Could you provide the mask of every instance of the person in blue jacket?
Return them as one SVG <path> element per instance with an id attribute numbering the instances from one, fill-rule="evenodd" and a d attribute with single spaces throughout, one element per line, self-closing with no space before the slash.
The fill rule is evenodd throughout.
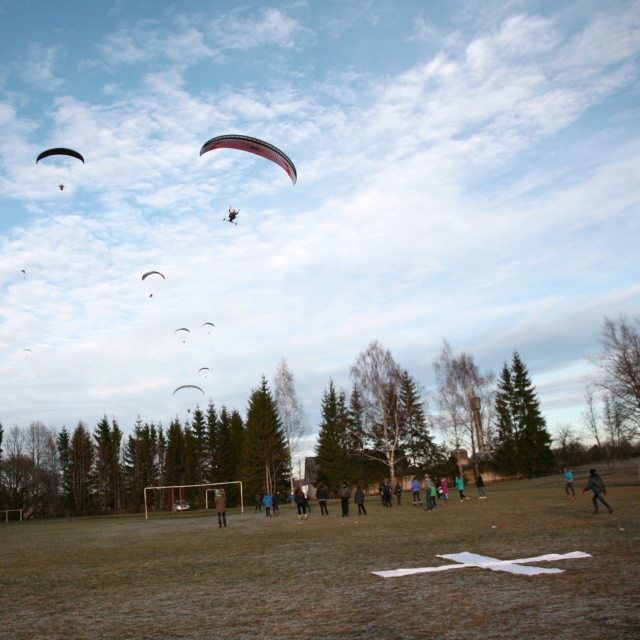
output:
<path id="1" fill-rule="evenodd" d="M 266 492 L 263 498 L 263 502 L 265 506 L 266 512 L 267 517 L 271 517 L 271 507 L 273 503 L 273 500 L 271 496 L 267 493 Z"/>
<path id="2" fill-rule="evenodd" d="M 566 483 L 565 487 L 565 491 L 567 495 L 567 499 L 576 499 L 576 496 L 573 484 L 574 480 L 573 474 L 571 469 L 565 468 L 564 471 L 564 479 Z"/>
<path id="3" fill-rule="evenodd" d="M 411 485 L 413 496 L 413 506 L 415 507 L 417 502 L 419 502 L 419 506 L 422 507 L 422 502 L 420 498 L 421 483 L 414 475 Z"/>

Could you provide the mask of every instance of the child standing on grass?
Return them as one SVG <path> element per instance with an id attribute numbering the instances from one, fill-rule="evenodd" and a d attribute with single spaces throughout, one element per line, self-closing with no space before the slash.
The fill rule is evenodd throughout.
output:
<path id="1" fill-rule="evenodd" d="M 227 526 L 226 521 L 226 495 L 224 489 L 216 489 L 215 494 L 215 498 L 216 510 L 219 526 L 220 528 Z"/>
<path id="2" fill-rule="evenodd" d="M 431 489 L 430 487 L 431 506 L 431 510 L 434 510 L 436 506 L 437 497 L 437 489 L 435 484 L 432 484 Z"/>
<path id="3" fill-rule="evenodd" d="M 573 474 L 571 469 L 564 468 L 564 479 L 566 483 L 565 487 L 565 491 L 567 495 L 567 499 L 576 499 L 576 496 L 573 484 L 574 480 Z"/>
<path id="4" fill-rule="evenodd" d="M 329 516 L 327 507 L 327 503 L 328 493 L 326 489 L 323 484 L 320 484 L 316 492 L 316 497 L 318 501 L 321 511 L 321 517 Z"/>
<path id="5" fill-rule="evenodd" d="M 262 501 L 261 497 L 259 493 L 258 492 L 255 496 L 254 501 L 254 513 L 258 513 L 257 512 L 262 510 L 262 506 L 261 505 Z"/>
<path id="6" fill-rule="evenodd" d="M 272 497 L 273 507 L 273 512 L 274 516 L 276 516 L 280 514 L 279 507 L 279 501 L 280 497 L 278 489 L 273 493 Z"/>
<path id="7" fill-rule="evenodd" d="M 464 488 L 465 490 L 464 481 L 464 477 L 462 476 L 460 477 L 456 477 L 455 481 L 460 495 L 460 501 L 462 502 L 465 500 L 469 501 L 468 497 L 464 495 Z"/>
<path id="8" fill-rule="evenodd" d="M 442 478 L 441 481 L 441 485 L 442 497 L 444 501 L 444 506 L 448 506 L 449 502 L 448 491 L 448 482 L 446 478 Z"/>
<path id="9" fill-rule="evenodd" d="M 484 481 L 481 475 L 478 475 L 476 480 L 476 484 L 479 494 L 479 499 L 486 499 L 486 495 L 484 487 L 485 485 Z"/>
<path id="10" fill-rule="evenodd" d="M 593 496 L 594 514 L 598 514 L 598 501 L 600 501 L 608 510 L 610 514 L 614 512 L 608 503 L 602 496 L 607 494 L 604 483 L 602 479 L 594 468 L 590 470 L 590 475 L 587 487 L 582 492 L 583 494 L 591 489 L 594 494 Z"/>
<path id="11" fill-rule="evenodd" d="M 358 505 L 358 515 L 368 515 L 364 506 L 365 495 L 360 485 L 357 486 L 354 498 L 355 503 Z"/>
<path id="12" fill-rule="evenodd" d="M 431 511 L 433 507 L 432 506 L 432 497 L 431 488 L 435 486 L 429 474 L 425 474 L 425 483 L 426 503 L 427 503 L 426 507 L 427 511 Z"/>
<path id="13" fill-rule="evenodd" d="M 271 513 L 270 512 L 273 501 L 272 497 L 267 493 L 266 493 L 263 498 L 263 502 L 265 506 L 266 511 L 266 515 L 267 517 L 271 517 Z"/>
<path id="14" fill-rule="evenodd" d="M 299 521 L 303 517 L 307 520 L 306 506 L 306 502 L 304 494 L 300 486 L 297 486 L 294 492 L 294 496 L 297 507 Z"/>
<path id="15" fill-rule="evenodd" d="M 402 488 L 401 483 L 397 482 L 394 490 L 397 500 L 397 506 L 400 507 L 401 505 L 401 500 Z"/>

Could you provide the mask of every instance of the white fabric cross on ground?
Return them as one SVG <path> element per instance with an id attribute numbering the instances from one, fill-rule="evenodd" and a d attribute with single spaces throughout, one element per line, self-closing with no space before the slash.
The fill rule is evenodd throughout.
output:
<path id="1" fill-rule="evenodd" d="M 552 562 L 561 560 L 593 557 L 589 554 L 577 551 L 565 554 L 550 554 L 528 558 L 502 561 L 498 559 L 467 552 L 436 556 L 441 558 L 454 561 L 460 564 L 410 569 L 401 569 L 371 573 L 384 578 L 396 577 L 471 567 L 487 568 L 493 571 L 503 571 L 523 575 L 531 575 L 561 573 L 563 570 L 555 568 L 550 569 L 539 567 L 522 566 L 529 563 L 546 562 Z"/>

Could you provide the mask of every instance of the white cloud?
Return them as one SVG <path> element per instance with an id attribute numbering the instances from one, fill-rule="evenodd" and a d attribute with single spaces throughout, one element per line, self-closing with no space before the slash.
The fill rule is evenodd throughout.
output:
<path id="1" fill-rule="evenodd" d="M 54 103 L 51 143 L 81 147 L 88 163 L 83 166 L 33 166 L 37 150 L 29 135 L 34 124 L 21 120 L 8 105 L 0 106 L 0 117 L 12 133 L 0 143 L 3 165 L 2 195 L 36 204 L 43 213 L 2 240 L 0 270 L 0 376 L 6 388 L 5 421 L 96 419 L 106 410 L 130 423 L 139 411 L 145 419 L 166 419 L 194 403 L 170 393 L 180 383 L 193 383 L 199 367 L 214 365 L 204 387 L 217 400 L 243 407 L 249 389 L 285 355 L 295 373 L 311 413 L 317 411 L 320 393 L 329 376 L 346 385 L 349 363 L 370 339 L 379 339 L 425 382 L 444 334 L 459 348 L 476 352 L 484 365 L 499 363 L 518 347 L 536 374 L 551 372 L 541 389 L 551 409 L 575 402 L 575 379 L 553 381 L 553 371 L 579 361 L 592 346 L 602 316 L 614 309 L 640 310 L 640 290 L 621 276 L 615 260 L 634 270 L 638 225 L 623 213 L 637 209 L 640 158 L 633 140 L 616 147 L 615 161 L 585 136 L 590 166 L 548 163 L 507 178 L 497 188 L 476 192 L 475 183 L 494 180 L 533 149 L 549 144 L 590 107 L 635 80 L 631 72 L 610 76 L 610 59 L 624 67 L 638 52 L 623 24 L 610 21 L 591 33 L 599 47 L 612 32 L 625 43 L 625 55 L 582 64 L 571 53 L 583 35 L 566 36 L 554 22 L 517 14 L 500 25 L 393 78 L 365 78 L 355 91 L 351 78 L 335 75 L 331 92 L 324 83 L 191 93 L 176 68 L 146 75 L 143 85 L 103 106 L 64 96 Z M 244 131 L 280 145 L 298 166 L 300 181 L 294 188 L 280 168 L 246 154 L 226 150 L 197 157 L 200 145 L 219 130 Z M 123 61 L 138 56 L 168 56 L 155 37 L 134 37 Z M 247 41 L 266 44 L 267 13 L 236 28 L 251 31 Z M 197 330 L 185 345 L 171 333 L 178 326 L 199 327 L 207 320 L 217 324 L 211 337 Z M 280 14 L 277 45 L 293 47 L 298 29 Z M 230 203 L 242 209 L 239 227 L 224 224 L 221 219 Z M 167 282 L 140 282 L 141 273 L 154 267 L 167 275 Z M 354 100 L 327 100 L 344 86 L 357 93 Z M 203 39 L 185 37 L 173 61 Z M 70 171 L 68 188 L 61 194 L 55 187 L 63 171 Z M 524 42 L 526 56 L 513 49 L 515 40 Z M 33 349 L 33 357 L 22 357 L 23 344 Z"/>
<path id="2" fill-rule="evenodd" d="M 64 81 L 60 78 L 55 76 L 53 69 L 59 56 L 59 50 L 54 47 L 46 48 L 39 44 L 35 43 L 29 45 L 27 54 L 18 64 L 18 70 L 23 80 L 27 83 L 44 90 L 51 91 L 55 91 L 59 89 L 64 85 Z"/>

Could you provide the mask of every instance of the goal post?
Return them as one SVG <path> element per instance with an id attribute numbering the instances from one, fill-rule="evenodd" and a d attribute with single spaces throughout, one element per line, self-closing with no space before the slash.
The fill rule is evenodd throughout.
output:
<path id="1" fill-rule="evenodd" d="M 205 508 L 207 509 L 209 508 L 208 497 L 208 493 L 211 491 L 216 491 L 213 487 L 227 485 L 236 485 L 236 484 L 240 485 L 240 495 L 241 509 L 241 513 L 244 513 L 243 492 L 243 485 L 241 481 L 232 481 L 229 482 L 214 483 L 211 488 L 205 489 Z"/>
<path id="2" fill-rule="evenodd" d="M 144 497 L 145 519 L 148 519 L 148 510 L 147 491 L 163 490 L 167 489 L 172 490 L 176 489 L 180 490 L 180 497 L 182 494 L 182 489 L 199 488 L 207 487 L 214 488 L 221 485 L 240 484 L 241 512 L 244 513 L 243 498 L 243 490 L 241 481 L 232 481 L 234 482 L 218 483 L 210 483 L 187 485 L 174 485 L 150 487 L 144 487 Z M 206 507 L 208 510 L 208 491 L 212 489 L 205 490 L 205 499 Z"/>

